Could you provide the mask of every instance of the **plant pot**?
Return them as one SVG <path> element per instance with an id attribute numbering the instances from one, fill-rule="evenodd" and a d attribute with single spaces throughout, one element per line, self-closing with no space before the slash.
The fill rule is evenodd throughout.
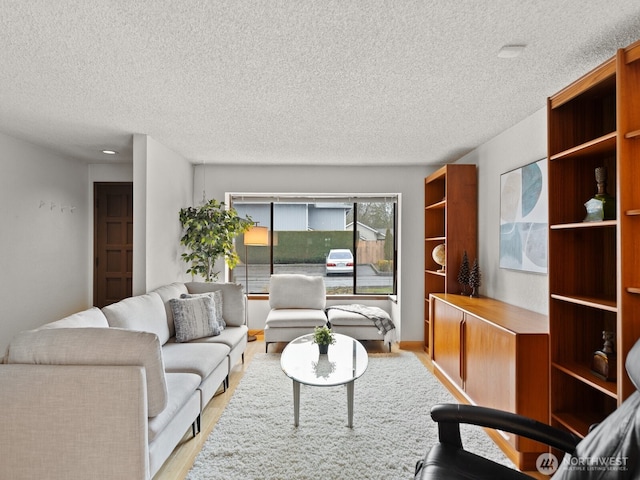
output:
<path id="1" fill-rule="evenodd" d="M 328 352 L 329 345 L 327 344 L 318 344 L 320 354 L 327 354 Z"/>

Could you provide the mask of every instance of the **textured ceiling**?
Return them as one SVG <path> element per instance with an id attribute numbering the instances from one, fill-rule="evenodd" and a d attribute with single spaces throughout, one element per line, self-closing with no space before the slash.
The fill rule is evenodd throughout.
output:
<path id="1" fill-rule="evenodd" d="M 131 161 L 132 133 L 144 133 L 196 163 L 354 165 L 407 165 L 451 162 L 544 106 L 547 97 L 640 37 L 640 3 L 636 0 L 387 0 L 171 0 L 0 0 L 0 132 L 50 147 L 88 162 Z M 498 58 L 497 53 L 504 44 L 527 44 L 522 56 L 512 59 Z M 99 153 L 105 147 L 121 152 L 115 160 Z"/>

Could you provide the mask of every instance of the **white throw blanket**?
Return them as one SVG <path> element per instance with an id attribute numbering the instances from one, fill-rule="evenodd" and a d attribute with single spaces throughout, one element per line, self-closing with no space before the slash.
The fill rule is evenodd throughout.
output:
<path id="1" fill-rule="evenodd" d="M 363 304 L 350 304 L 348 305 L 337 305 L 326 308 L 327 311 L 331 309 L 339 310 L 359 314 L 371 320 L 379 331 L 379 332 L 383 334 L 385 343 L 391 343 L 395 342 L 395 326 L 388 313 L 379 307 L 362 305 Z"/>

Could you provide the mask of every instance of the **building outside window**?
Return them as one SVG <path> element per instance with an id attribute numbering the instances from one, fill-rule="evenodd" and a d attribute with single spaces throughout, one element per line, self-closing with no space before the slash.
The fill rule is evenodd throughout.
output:
<path id="1" fill-rule="evenodd" d="M 242 261 L 230 274 L 232 282 L 243 284 L 249 294 L 268 294 L 269 277 L 273 273 L 298 273 L 324 277 L 328 295 L 387 295 L 396 293 L 396 260 L 397 256 L 396 233 L 398 195 L 312 195 L 230 194 L 229 204 L 242 216 L 249 216 L 257 225 L 268 229 L 268 245 L 245 245 L 243 234 L 236 239 L 236 249 Z"/>

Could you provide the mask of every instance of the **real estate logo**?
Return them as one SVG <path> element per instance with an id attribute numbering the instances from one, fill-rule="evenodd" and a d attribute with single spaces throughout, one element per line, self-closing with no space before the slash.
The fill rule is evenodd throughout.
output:
<path id="1" fill-rule="evenodd" d="M 539 472 L 545 475 L 553 475 L 559 468 L 561 464 L 567 471 L 586 472 L 605 472 L 609 471 L 618 472 L 623 472 L 628 471 L 628 463 L 629 457 L 625 456 L 613 456 L 587 457 L 565 456 L 560 463 L 555 455 L 548 453 L 544 453 L 539 455 L 536 461 L 536 467 Z"/>
<path id="2" fill-rule="evenodd" d="M 558 458 L 554 454 L 548 453 L 544 453 L 539 455 L 536 461 L 536 467 L 539 472 L 543 474 L 551 476 L 555 473 L 559 466 Z"/>

